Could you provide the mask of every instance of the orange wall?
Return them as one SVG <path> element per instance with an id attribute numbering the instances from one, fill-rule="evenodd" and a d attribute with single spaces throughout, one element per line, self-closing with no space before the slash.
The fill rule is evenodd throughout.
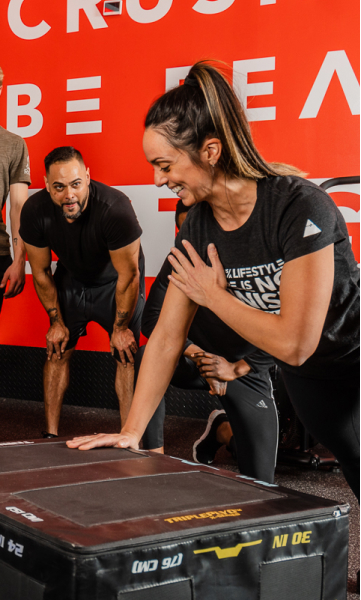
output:
<path id="1" fill-rule="evenodd" d="M 148 286 L 154 278 L 174 234 L 174 200 L 167 200 L 167 194 L 152 190 L 152 169 L 146 162 L 142 152 L 143 121 L 149 104 L 170 85 L 184 78 L 184 69 L 200 58 L 217 58 L 230 64 L 236 89 L 247 106 L 256 143 L 267 160 L 283 161 L 299 166 L 314 180 L 359 174 L 359 113 L 357 97 L 359 86 L 357 76 L 359 70 L 358 1 L 352 0 L 342 4 L 337 0 L 133 0 L 122 0 L 122 14 L 102 17 L 103 3 L 92 0 L 63 0 L 57 3 L 38 0 L 8 0 L 0 5 L 0 61 L 5 74 L 5 88 L 0 101 L 0 124 L 25 137 L 30 154 L 33 189 L 43 187 L 43 157 L 56 146 L 73 145 L 81 150 L 94 178 L 129 191 L 144 232 Z M 30 274 L 22 296 L 5 302 L 1 317 L 0 344 L 44 346 L 48 320 L 35 295 Z M 354 190 L 333 195 L 345 214 L 355 250 L 359 241 L 359 194 Z M 92 323 L 87 338 L 80 340 L 79 349 L 108 350 L 107 335 Z M 71 112 L 73 100 L 92 100 L 90 107 L 83 103 L 81 112 Z M 76 128 L 94 128 L 98 133 L 72 133 L 73 123 L 80 123 Z M 74 90 L 78 78 L 87 89 Z"/>

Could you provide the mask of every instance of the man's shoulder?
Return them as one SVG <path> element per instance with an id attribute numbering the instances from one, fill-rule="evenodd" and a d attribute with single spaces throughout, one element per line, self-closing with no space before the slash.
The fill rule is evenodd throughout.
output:
<path id="1" fill-rule="evenodd" d="M 7 130 L 0 126 L 0 147 L 15 148 L 21 148 L 25 145 L 25 141 L 22 137 Z"/>
<path id="2" fill-rule="evenodd" d="M 112 206 L 113 204 L 121 202 L 122 203 L 126 202 L 129 203 L 130 201 L 128 197 L 124 193 L 117 189 L 92 179 L 91 182 L 91 190 L 93 194 L 94 199 L 101 204 L 103 204 L 106 206 Z"/>
<path id="3" fill-rule="evenodd" d="M 44 238 L 45 224 L 49 227 L 53 220 L 53 216 L 54 212 L 53 208 L 53 204 L 46 189 L 42 189 L 29 196 L 29 197 L 22 207 L 20 219 L 20 234 L 24 242 L 39 247 L 43 247 L 48 244 L 43 244 Z"/>
<path id="4" fill-rule="evenodd" d="M 49 205 L 49 201 L 51 202 L 49 193 L 47 192 L 46 187 L 30 195 L 24 205 L 23 211 L 25 207 L 29 210 L 41 210 L 45 207 Z"/>
<path id="5" fill-rule="evenodd" d="M 129 244 L 139 238 L 142 232 L 133 207 L 128 197 L 119 190 L 110 187 L 102 183 L 91 180 L 89 202 L 90 207 L 89 214 L 89 223 L 95 224 L 102 231 L 103 235 L 107 242 L 109 250 L 116 250 Z"/>

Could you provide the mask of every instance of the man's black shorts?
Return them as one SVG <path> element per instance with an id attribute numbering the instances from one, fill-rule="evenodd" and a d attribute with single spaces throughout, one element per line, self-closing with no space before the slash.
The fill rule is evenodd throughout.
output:
<path id="1" fill-rule="evenodd" d="M 112 334 L 116 311 L 115 294 L 117 279 L 111 281 L 99 287 L 88 287 L 71 277 L 68 272 L 59 263 L 54 275 L 62 317 L 70 335 L 66 350 L 75 348 L 79 337 L 87 335 L 86 328 L 87 324 L 92 321 L 97 323 L 108 332 L 109 338 Z M 128 328 L 133 332 L 136 341 L 139 346 L 141 319 L 145 301 L 145 290 L 144 277 L 140 277 L 138 301 Z M 115 350 L 115 358 L 120 361 L 119 352 Z"/>

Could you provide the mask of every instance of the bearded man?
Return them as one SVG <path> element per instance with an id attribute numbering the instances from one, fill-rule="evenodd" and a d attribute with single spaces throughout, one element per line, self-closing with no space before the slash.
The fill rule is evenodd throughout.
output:
<path id="1" fill-rule="evenodd" d="M 109 333 L 111 353 L 117 361 L 115 387 L 119 402 L 121 422 L 125 422 L 133 396 L 134 356 L 138 349 L 141 316 L 144 303 L 144 259 L 140 243 L 141 229 L 129 199 L 121 192 L 91 179 L 80 152 L 71 146 L 57 147 L 45 157 L 45 188 L 31 196 L 21 212 L 20 234 L 25 244 L 32 270 L 34 285 L 38 296 L 50 319 L 50 326 L 46 336 L 47 356 L 43 374 L 46 427 L 42 437 L 56 437 L 64 395 L 69 383 L 69 362 L 80 336 L 86 335 L 86 326 L 91 320 L 98 323 Z M 58 258 L 56 272 L 52 275 L 52 251 Z"/>

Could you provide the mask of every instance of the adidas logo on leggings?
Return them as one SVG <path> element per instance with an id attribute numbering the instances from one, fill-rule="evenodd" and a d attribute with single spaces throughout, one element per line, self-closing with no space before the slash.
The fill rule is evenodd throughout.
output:
<path id="1" fill-rule="evenodd" d="M 267 409 L 268 407 L 266 403 L 265 404 L 264 400 L 261 400 L 256 406 L 261 408 L 265 408 Z"/>

